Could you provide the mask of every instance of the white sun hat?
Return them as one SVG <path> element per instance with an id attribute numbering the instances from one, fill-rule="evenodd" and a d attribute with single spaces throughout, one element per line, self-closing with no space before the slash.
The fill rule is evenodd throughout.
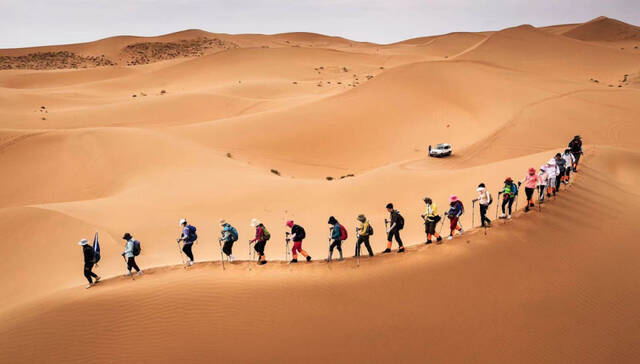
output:
<path id="1" fill-rule="evenodd" d="M 186 219 L 182 218 L 180 221 L 180 225 L 182 225 L 186 224 Z"/>
<path id="2" fill-rule="evenodd" d="M 255 227 L 261 224 L 260 220 L 256 218 L 252 218 L 250 226 L 252 227 Z"/>
<path id="3" fill-rule="evenodd" d="M 82 246 L 87 245 L 88 245 L 88 240 L 84 238 L 82 239 L 78 242 L 78 245 Z"/>

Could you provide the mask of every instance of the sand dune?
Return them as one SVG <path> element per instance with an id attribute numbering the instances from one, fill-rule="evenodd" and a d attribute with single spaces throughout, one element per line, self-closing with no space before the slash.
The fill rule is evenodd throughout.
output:
<path id="1" fill-rule="evenodd" d="M 0 50 L 3 62 L 17 66 L 0 72 L 0 165 L 8 172 L 0 184 L 1 253 L 5 258 L 0 286 L 0 362 L 174 362 L 187 359 L 197 362 L 524 362 L 635 363 L 640 358 L 638 320 L 637 224 L 640 145 L 637 140 L 640 111 L 640 54 L 632 49 L 637 27 L 605 17 L 585 23 L 536 28 L 525 25 L 502 30 L 423 37 L 382 45 L 311 33 L 229 35 L 191 30 L 155 37 L 119 36 L 82 44 Z M 585 140 L 585 158 L 572 186 L 538 210 L 524 214 L 522 195 L 513 221 L 497 221 L 486 233 L 477 229 L 442 245 L 424 246 L 423 197 L 430 195 L 443 211 L 451 194 L 457 194 L 467 206 L 462 225 L 469 228 L 476 184 L 484 181 L 495 198 L 505 176 L 521 179 L 528 168 L 544 163 L 578 133 Z M 409 253 L 362 258 L 359 269 L 353 259 L 355 216 L 365 212 L 375 228 L 372 245 L 376 253 L 385 249 L 384 222 L 387 202 L 393 202 L 408 222 L 402 234 Z M 81 57 L 106 57 L 118 65 L 73 69 L 54 62 L 44 70 L 18 69 L 29 62 L 13 58 L 47 52 L 70 52 Z M 85 291 L 79 238 L 91 238 L 98 231 L 104 256 L 97 271 L 105 280 Z M 285 220 L 293 219 L 308 230 L 304 247 L 313 257 L 313 263 L 285 264 Z M 345 244 L 346 261 L 325 264 L 328 241 L 326 220 L 333 214 L 352 234 Z M 198 227 L 199 240 L 194 249 L 197 264 L 185 272 L 175 240 L 182 216 Z M 267 266 L 248 265 L 252 217 L 263 219 L 273 236 L 266 249 Z M 144 244 L 138 262 L 147 275 L 133 281 L 124 277 L 122 233 L 130 232 Z M 221 269 L 218 238 L 221 217 L 235 225 L 241 234 L 233 252 L 240 261 Z M 426 157 L 428 144 L 453 143 L 454 156 L 439 160 Z M 492 204 L 489 216 L 495 218 L 496 203 Z"/>

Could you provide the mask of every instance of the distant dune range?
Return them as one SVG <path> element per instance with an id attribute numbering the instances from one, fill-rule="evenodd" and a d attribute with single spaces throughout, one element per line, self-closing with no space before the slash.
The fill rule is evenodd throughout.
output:
<path id="1" fill-rule="evenodd" d="M 640 169 L 640 27 L 602 17 L 583 23 L 536 28 L 528 25 L 479 33 L 452 33 L 381 45 L 310 33 L 228 35 L 191 30 L 155 37 L 120 36 L 82 44 L 0 50 L 0 164 L 6 172 L 0 184 L 0 252 L 5 259 L 0 268 L 0 363 L 60 362 L 328 362 L 637 363 L 640 359 L 640 267 L 637 263 Z M 476 184 L 485 182 L 495 198 L 505 176 L 521 179 L 529 166 L 537 167 L 563 148 L 576 133 L 585 140 L 585 158 L 573 186 L 538 211 L 518 212 L 512 221 L 435 246 L 424 246 L 423 197 L 430 196 L 444 211 L 448 195 L 457 194 L 466 205 L 462 225 L 469 227 Z M 326 264 L 328 216 L 334 215 L 352 234 L 345 244 L 345 256 L 353 256 L 355 217 L 364 212 L 374 225 L 372 244 L 376 253 L 384 249 L 384 205 L 393 201 L 408 222 L 402 233 L 409 253 L 360 259 Z M 97 271 L 105 280 L 85 291 L 79 239 L 99 232 L 104 256 Z M 314 257 L 313 264 L 285 264 L 284 229 L 286 219 L 293 219 L 308 230 L 304 248 Z M 267 246 L 267 266 L 249 266 L 247 241 L 254 234 L 248 223 L 255 216 L 263 220 L 274 236 Z M 199 242 L 194 249 L 197 264 L 188 271 L 182 269 L 175 241 L 182 216 L 198 227 Z M 134 281 L 122 277 L 123 232 L 130 232 L 144 244 L 138 263 L 148 274 Z M 233 252 L 241 261 L 222 270 L 217 241 L 219 218 L 228 219 L 241 233 Z M 426 158 L 427 146 L 442 142 L 454 145 L 454 156 L 440 160 Z M 495 202 L 488 216 L 495 217 Z"/>

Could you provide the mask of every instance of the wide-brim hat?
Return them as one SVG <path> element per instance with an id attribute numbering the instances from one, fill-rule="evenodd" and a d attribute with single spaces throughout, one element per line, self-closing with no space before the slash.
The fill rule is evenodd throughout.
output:
<path id="1" fill-rule="evenodd" d="M 83 238 L 84 239 L 81 239 L 78 243 L 78 245 L 82 246 L 87 245 L 88 245 L 88 240 Z"/>
<path id="2" fill-rule="evenodd" d="M 451 195 L 449 198 L 449 202 L 454 202 L 458 201 L 458 197 L 455 195 Z"/>
<path id="3" fill-rule="evenodd" d="M 219 222 L 219 225 L 222 226 L 226 225 L 227 223 L 225 219 L 221 219 Z"/>
<path id="4" fill-rule="evenodd" d="M 250 226 L 252 227 L 256 227 L 261 224 L 260 220 L 256 218 L 253 218 L 251 221 Z"/>
<path id="5" fill-rule="evenodd" d="M 364 214 L 360 214 L 359 216 L 358 214 L 357 220 L 363 222 L 367 221 L 366 220 L 366 216 Z"/>
<path id="6" fill-rule="evenodd" d="M 128 240 L 132 238 L 131 234 L 127 232 L 127 233 L 124 234 L 122 238 L 123 239 Z"/>
<path id="7" fill-rule="evenodd" d="M 286 223 L 287 226 L 289 227 L 293 227 L 294 223 L 294 221 L 292 220 L 288 220 Z"/>
<path id="8" fill-rule="evenodd" d="M 179 223 L 181 225 L 187 224 L 185 223 L 187 222 L 186 219 L 182 218 Z"/>

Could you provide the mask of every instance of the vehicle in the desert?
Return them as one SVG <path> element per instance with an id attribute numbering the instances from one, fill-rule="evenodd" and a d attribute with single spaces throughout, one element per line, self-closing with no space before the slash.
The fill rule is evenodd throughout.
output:
<path id="1" fill-rule="evenodd" d="M 450 144 L 444 143 L 440 143 L 442 144 L 437 144 L 434 149 L 430 144 L 429 147 L 429 156 L 432 157 L 441 157 L 450 156 L 452 153 L 452 147 Z"/>

